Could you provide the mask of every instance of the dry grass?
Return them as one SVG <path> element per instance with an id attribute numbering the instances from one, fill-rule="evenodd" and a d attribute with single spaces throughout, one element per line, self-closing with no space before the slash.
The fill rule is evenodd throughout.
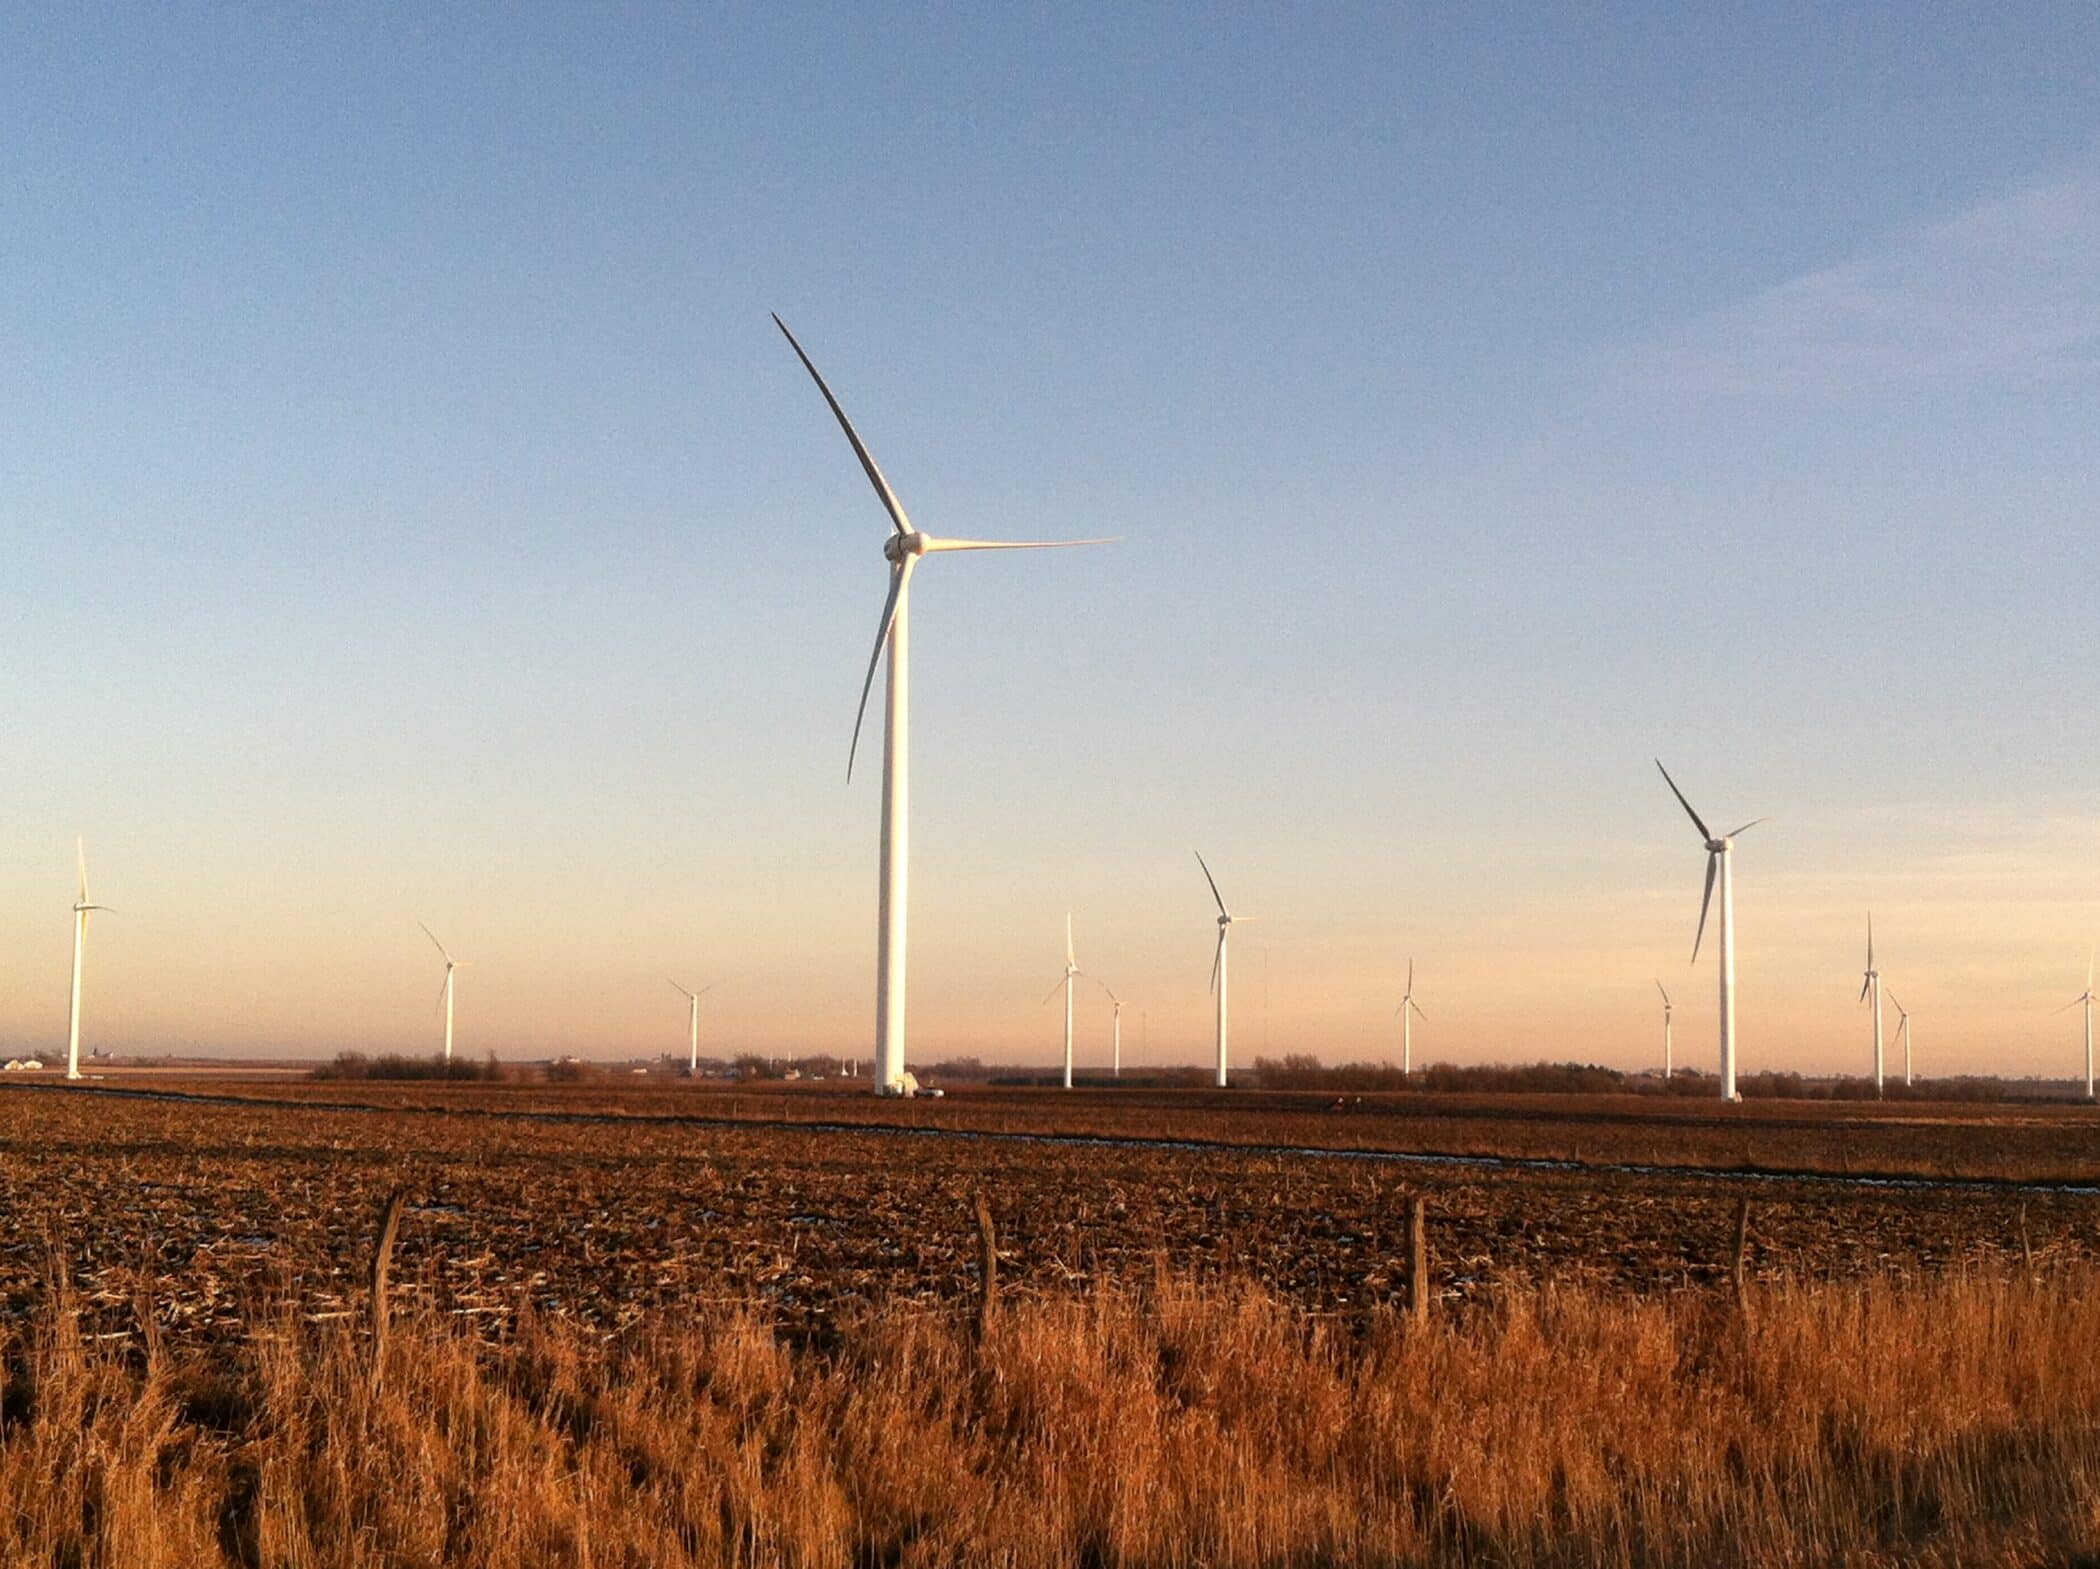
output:
<path id="1" fill-rule="evenodd" d="M 1163 1281 L 1154 1289 L 1008 1304 L 980 1350 L 966 1315 L 869 1314 L 823 1350 L 789 1345 L 752 1311 L 719 1310 L 600 1341 L 568 1325 L 534 1325 L 493 1350 L 414 1314 L 397 1321 L 381 1383 L 349 1330 L 264 1311 L 240 1348 L 127 1350 L 85 1343 L 62 1285 L 0 1355 L 0 1563 L 125 1566 L 864 1564 L 2023 1564 L 2071 1561 L 2100 1541 L 2100 1276 L 2070 1271 L 2037 1284 L 2015 1275 L 1752 1290 L 1748 1326 L 1714 1293 L 1647 1298 L 1548 1290 L 1418 1330 L 1388 1311 L 1358 1322 L 1311 1318 L 1257 1289 Z"/>

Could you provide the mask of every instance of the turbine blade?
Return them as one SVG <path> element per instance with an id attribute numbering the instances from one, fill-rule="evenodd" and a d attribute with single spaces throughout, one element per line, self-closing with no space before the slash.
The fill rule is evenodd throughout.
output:
<path id="1" fill-rule="evenodd" d="M 859 701 L 849 753 L 847 777 L 850 782 L 857 751 L 857 741 L 864 721 L 865 711 L 874 675 L 895 618 L 902 589 L 910 569 L 909 557 L 893 566 L 890 586 Z"/>
<path id="2" fill-rule="evenodd" d="M 1696 961 L 1703 937 L 1703 931 L 1707 918 L 1711 899 L 1717 876 L 1719 852 L 1709 851 L 1704 890 L 1698 927 L 1692 952 L 1692 963 Z"/>
<path id="3" fill-rule="evenodd" d="M 1770 820 L 1770 817 L 1759 817 L 1731 831 L 1726 837 L 1732 839 L 1746 832 L 1750 828 Z"/>
<path id="4" fill-rule="evenodd" d="M 896 533 L 903 536 L 912 532 L 905 512 L 890 486 L 837 400 L 807 354 L 776 312 L 774 320 L 815 382 L 849 441 L 890 516 Z"/>
<path id="5" fill-rule="evenodd" d="M 1059 990 L 1067 984 L 1066 978 L 1060 978 L 1045 996 L 1042 1004 L 1046 1004 L 1056 996 Z"/>
<path id="6" fill-rule="evenodd" d="M 1096 979 L 1096 983 L 1108 997 L 1112 1004 L 1119 1008 L 1120 1000 L 1109 986 L 1097 977 L 1087 977 Z"/>
<path id="7" fill-rule="evenodd" d="M 419 921 L 418 924 L 450 966 L 452 962 L 451 956 L 427 925 Z"/>
<path id="8" fill-rule="evenodd" d="M 1224 929 L 1220 927 L 1218 939 L 1214 955 L 1214 964 L 1210 980 L 1209 991 L 1216 992 L 1218 980 L 1226 938 Z"/>
<path id="9" fill-rule="evenodd" d="M 2052 1014 L 2067 1011 L 2071 1008 L 2076 1007 L 2088 1000 L 2087 995 L 2082 995 L 2056 1010 L 2052 1010 Z"/>
<path id="10" fill-rule="evenodd" d="M 1714 837 L 1680 790 L 1657 758 L 1656 765 L 1672 791 L 1699 831 L 1703 839 L 1710 840 Z"/>
<path id="11" fill-rule="evenodd" d="M 1195 853 L 1217 904 L 1221 915 L 1229 917 L 1230 913 L 1225 906 L 1214 879 L 1208 871 L 1207 864 L 1203 862 L 1199 850 Z"/>
<path id="12" fill-rule="evenodd" d="M 1865 979 L 1863 983 L 1859 999 L 1862 1003 L 1866 1001 L 1871 984 L 1871 979 Z"/>
<path id="13" fill-rule="evenodd" d="M 1410 996 L 1409 1004 L 1413 1009 L 1416 1016 L 1427 1022 L 1427 1015 L 1414 1000 Z"/>
<path id="14" fill-rule="evenodd" d="M 695 1000 L 698 994 L 685 987 L 674 980 L 667 978 L 668 984 L 671 984 L 676 991 L 690 1000 Z"/>
<path id="15" fill-rule="evenodd" d="M 1873 936 L 1873 926 L 1871 912 L 1867 918 L 1867 967 L 1870 972 L 1873 968 L 1874 949 Z"/>
<path id="16" fill-rule="evenodd" d="M 1907 1019 L 1907 1012 L 1896 998 L 1892 991 L 1884 992 L 1887 1001 L 1899 1012 L 1899 1019 Z"/>
<path id="17" fill-rule="evenodd" d="M 1415 961 L 1410 957 L 1408 965 L 1406 993 L 1411 997 L 1415 970 Z"/>
<path id="18" fill-rule="evenodd" d="M 1048 541 L 994 541 L 947 539 L 921 535 L 922 547 L 925 553 L 990 550 L 1031 550 L 1102 545 L 1119 542 L 1117 538 L 1111 537 Z"/>
<path id="19" fill-rule="evenodd" d="M 84 906 L 91 903 L 84 850 L 84 836 L 76 838 L 76 854 L 78 871 L 79 893 L 78 903 Z"/>
<path id="20" fill-rule="evenodd" d="M 1067 967 L 1072 968 L 1076 967 L 1076 961 L 1073 936 L 1072 917 L 1068 911 L 1066 926 Z"/>
<path id="21" fill-rule="evenodd" d="M 1665 1004 L 1666 1010 L 1672 1006 L 1666 990 L 1658 978 L 1656 984 L 1659 992 Z"/>

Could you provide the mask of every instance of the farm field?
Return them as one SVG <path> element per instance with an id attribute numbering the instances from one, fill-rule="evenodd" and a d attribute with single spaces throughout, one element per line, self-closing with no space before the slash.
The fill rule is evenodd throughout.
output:
<path id="1" fill-rule="evenodd" d="M 2088 1171 L 2092 1121 L 2080 1108 L 1709 1107 L 1549 1098 L 1517 1105 L 1429 1097 L 1333 1114 L 1318 1099 L 981 1091 L 908 1106 L 834 1093 L 670 1085 L 353 1085 L 214 1077 L 0 1089 L 0 1489 L 0 1560 L 192 1569 L 204 1565 L 964 1565 L 1373 1563 L 1538 1565 L 2074 1563 L 2097 1547 L 2099 1193 L 2004 1180 L 2013 1170 Z M 390 1193 L 404 1196 L 382 1350 L 369 1294 L 377 1215 Z M 1816 1176 L 1844 1148 L 1961 1172 L 1958 1182 Z M 1429 1311 L 1409 1315 L 1408 1212 L 1427 1204 Z M 984 1308 L 975 1200 L 982 1194 L 998 1226 L 996 1312 Z M 1440 1144 L 1536 1164 L 1393 1160 Z M 1744 1285 L 1732 1282 L 1738 1203 L 1751 1199 Z M 1803 1158 L 1801 1174 L 1748 1176 L 1714 1167 L 1751 1166 Z M 1675 1149 L 1680 1169 L 1635 1169 Z"/>
<path id="2" fill-rule="evenodd" d="M 320 1324 L 354 1313 L 380 1202 L 397 1187 L 408 1197 L 395 1274 L 402 1299 L 499 1339 L 526 1317 L 569 1320 L 599 1333 L 704 1305 L 756 1305 L 788 1337 L 821 1341 L 866 1308 L 945 1314 L 970 1295 L 976 1275 L 973 1197 L 982 1192 L 997 1217 L 1005 1282 L 1014 1295 L 1046 1299 L 1173 1274 L 1251 1282 L 1306 1314 L 1356 1315 L 1404 1289 L 1408 1199 L 1427 1199 L 1435 1295 L 1455 1312 L 1548 1285 L 1647 1295 L 1711 1289 L 1729 1276 L 1737 1199 L 1754 1204 L 1747 1267 L 1762 1282 L 1910 1279 L 2000 1268 L 2031 1253 L 2041 1268 L 2068 1268 L 2094 1258 L 2100 1195 L 2005 1182 L 2023 1171 L 2077 1184 L 2100 1170 L 2100 1126 L 2084 1108 L 1688 1107 L 1669 1101 L 1437 1102 L 1330 1114 L 1320 1099 L 983 1091 L 906 1105 L 819 1091 L 758 1092 L 685 1086 L 415 1086 L 218 1080 L 143 1095 L 39 1085 L 0 1092 L 0 1305 L 25 1317 L 60 1263 L 80 1295 L 92 1335 L 237 1339 L 256 1299 L 281 1299 Z M 1956 1186 L 1615 1169 L 1677 1155 L 1683 1165 L 1929 1173 Z M 1364 1149 L 1533 1158 L 1520 1168 L 1364 1159 Z"/>
<path id="3" fill-rule="evenodd" d="M 791 1122 L 979 1132 L 1180 1140 L 1227 1145 L 1478 1156 L 1587 1165 L 1640 1164 L 1736 1171 L 2100 1185 L 2100 1109 L 2071 1101 L 1996 1104 L 1752 1099 L 1733 1105 L 1681 1096 L 1385 1093 L 1341 1097 L 1321 1092 L 1083 1087 L 1072 1092 L 960 1085 L 941 1100 L 883 1101 L 843 1084 L 744 1084 L 608 1077 L 583 1082 L 407 1083 L 119 1072 L 107 1084 L 272 1102 L 489 1113 L 520 1112 L 723 1122 Z"/>

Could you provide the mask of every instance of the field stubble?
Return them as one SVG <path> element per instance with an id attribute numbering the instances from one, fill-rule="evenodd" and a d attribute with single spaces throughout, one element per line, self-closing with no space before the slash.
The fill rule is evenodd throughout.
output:
<path id="1" fill-rule="evenodd" d="M 1236 1145 L 1244 1108 L 1209 1147 L 1040 1142 L 927 1135 L 937 1116 L 1031 1133 L 1131 1110 L 996 1100 L 887 1111 L 921 1132 L 885 1130 L 863 1103 L 759 1096 L 485 1094 L 436 1111 L 380 1086 L 363 1111 L 309 1103 L 279 1087 L 239 1104 L 48 1090 L 0 1094 L 0 1490 L 0 1561 L 124 1565 L 1197 1564 L 2066 1563 L 2100 1545 L 2100 1296 L 2088 1194 L 1726 1181 L 1710 1175 L 1394 1166 Z M 376 1378 L 364 1291 L 382 1199 L 403 1191 L 393 1334 Z M 1412 1198 L 1428 1201 L 1435 1311 L 1418 1327 L 1401 1312 Z M 981 1336 L 973 1329 L 979 1193 L 996 1215 L 1003 1303 Z M 1627 1150 L 1657 1136 L 1607 1117 L 1551 1125 L 1544 1137 Z M 1728 1289 L 1740 1193 L 1755 1194 L 1743 1302 Z M 1498 1114 L 1468 1124 L 1514 1144 L 1541 1136 Z M 1939 1159 L 2010 1136 L 1956 1128 Z M 1147 1129 L 1181 1136 L 1205 1126 L 1200 1105 Z M 1338 1140 L 1371 1138 L 1375 1121 L 1332 1118 Z M 1320 1116 L 1300 1103 L 1290 1143 Z"/>

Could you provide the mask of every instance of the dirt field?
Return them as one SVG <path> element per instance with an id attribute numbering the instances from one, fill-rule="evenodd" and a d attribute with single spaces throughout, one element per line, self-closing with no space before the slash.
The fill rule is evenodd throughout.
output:
<path id="1" fill-rule="evenodd" d="M 353 1310 L 368 1261 L 374 1211 L 396 1186 L 410 1197 L 396 1274 L 410 1298 L 501 1335 L 526 1312 L 607 1330 L 682 1304 L 758 1301 L 794 1336 L 820 1338 L 864 1305 L 947 1312 L 975 1281 L 971 1196 L 986 1192 L 1000 1223 L 1003 1275 L 1019 1295 L 1049 1295 L 1158 1270 L 1252 1276 L 1304 1310 L 1345 1315 L 1392 1294 L 1404 1279 L 1407 1198 L 1428 1196 L 1437 1292 L 1454 1307 L 1551 1281 L 1646 1293 L 1712 1288 L 1726 1275 L 1737 1197 L 1753 1197 L 1751 1272 L 1766 1280 L 1945 1272 L 2022 1257 L 2022 1214 L 2040 1270 L 2094 1257 L 2100 1195 L 2005 1182 L 2013 1174 L 2081 1183 L 2100 1172 L 2100 1122 L 2082 1108 L 1695 1107 L 1641 1099 L 1408 1097 L 1360 1111 L 1331 1112 L 1324 1098 L 986 1091 L 907 1106 L 825 1091 L 737 1091 L 682 1085 L 425 1087 L 212 1079 L 187 1098 L 41 1085 L 0 1091 L 0 1306 L 24 1315 L 61 1262 L 88 1304 L 91 1333 L 130 1338 L 149 1320 L 174 1339 L 235 1337 L 260 1293 L 321 1319 Z M 1624 1169 L 1641 1163 L 1986 1178 L 1954 1186 Z M 1516 1168 L 1366 1158 L 1374 1150 L 1534 1159 Z"/>

